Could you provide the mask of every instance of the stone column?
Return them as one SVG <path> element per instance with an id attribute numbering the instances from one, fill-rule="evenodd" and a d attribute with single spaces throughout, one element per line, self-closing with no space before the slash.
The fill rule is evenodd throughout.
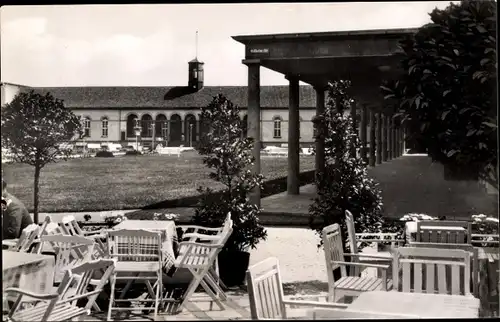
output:
<path id="1" fill-rule="evenodd" d="M 196 142 L 199 142 L 201 137 L 200 132 L 200 125 L 201 119 L 199 115 L 198 119 L 195 120 L 195 128 L 196 134 L 195 138 Z"/>
<path id="2" fill-rule="evenodd" d="M 387 149 L 388 145 L 387 130 L 388 126 L 387 117 L 384 113 L 381 113 L 381 117 L 382 145 L 382 160 L 383 162 L 387 162 L 387 154 L 388 156 Z"/>
<path id="3" fill-rule="evenodd" d="M 254 159 L 253 172 L 260 175 L 260 162 L 261 134 L 260 128 L 261 124 L 260 115 L 261 111 L 260 102 L 260 64 L 256 62 L 254 63 L 245 63 L 248 67 L 248 137 L 253 138 L 254 142 L 253 155 Z M 260 188 L 255 188 L 252 192 L 250 198 L 254 204 L 260 207 Z"/>
<path id="4" fill-rule="evenodd" d="M 172 125 L 171 120 L 167 120 L 167 139 L 165 144 L 167 147 L 169 142 L 170 142 L 171 125 L 171 123 Z"/>
<path id="5" fill-rule="evenodd" d="M 405 152 L 405 137 L 406 137 L 405 133 L 405 129 L 402 125 L 400 128 L 401 135 L 400 133 L 401 139 L 401 153 L 400 151 L 401 157 Z"/>
<path id="6" fill-rule="evenodd" d="M 373 167 L 375 166 L 376 160 L 376 156 L 375 158 L 376 152 L 376 127 L 375 123 L 376 119 L 375 112 L 371 109 L 369 113 L 370 119 L 370 137 L 369 158 L 369 165 Z"/>
<path id="7" fill-rule="evenodd" d="M 359 134 L 357 131 L 356 109 L 356 100 L 353 100 L 355 101 L 351 103 L 350 109 L 350 113 L 352 124 L 352 128 L 356 135 L 360 135 Z M 354 158 L 356 157 L 356 150 L 354 146 L 352 148 L 351 146 L 350 153 L 351 157 Z"/>
<path id="8" fill-rule="evenodd" d="M 376 163 L 381 165 L 382 161 L 382 120 L 381 113 L 377 111 L 376 116 Z"/>
<path id="9" fill-rule="evenodd" d="M 369 115 L 368 115 L 366 103 L 362 105 L 361 114 L 360 135 L 360 139 L 361 147 L 360 156 L 364 162 L 368 162 L 367 157 L 367 123 Z"/>
<path id="10" fill-rule="evenodd" d="M 388 153 L 387 158 L 388 160 L 392 160 L 393 156 L 392 142 L 392 131 L 393 123 L 392 116 L 387 116 L 387 141 L 388 139 L 387 146 Z"/>
<path id="11" fill-rule="evenodd" d="M 287 195 L 298 195 L 299 193 L 300 182 L 299 178 L 300 168 L 300 158 L 299 151 L 300 147 L 299 134 L 300 130 L 299 107 L 299 79 L 293 76 L 288 76 L 289 84 L 289 111 L 288 144 L 288 166 L 287 189 Z"/>
<path id="12" fill-rule="evenodd" d="M 392 142 L 392 158 L 394 159 L 398 157 L 397 154 L 397 142 L 396 127 L 396 123 L 393 118 L 392 121 L 392 127 L 391 132 Z"/>
<path id="13" fill-rule="evenodd" d="M 316 140 L 315 163 L 316 174 L 324 172 L 325 168 L 325 142 L 324 137 L 317 137 Z M 316 95 L 316 116 L 323 114 L 325 110 L 325 89 L 321 87 L 315 87 Z M 322 130 L 316 128 L 317 134 L 322 133 Z"/>

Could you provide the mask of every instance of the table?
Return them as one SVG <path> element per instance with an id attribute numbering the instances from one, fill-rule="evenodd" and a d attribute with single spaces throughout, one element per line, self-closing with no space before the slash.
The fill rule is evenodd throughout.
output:
<path id="1" fill-rule="evenodd" d="M 163 243 L 162 248 L 165 263 L 164 266 L 164 271 L 167 273 L 171 272 L 174 267 L 175 258 L 176 258 L 173 247 L 173 245 L 177 240 L 176 226 L 174 221 L 150 220 L 125 220 L 113 227 L 113 230 L 127 229 L 134 230 L 141 229 L 159 232 L 162 234 Z"/>
<path id="2" fill-rule="evenodd" d="M 417 222 L 415 221 L 410 221 L 405 223 L 405 240 L 408 245 L 411 241 L 416 241 L 417 226 Z M 422 231 L 423 230 L 437 230 L 450 231 L 455 230 L 466 231 L 466 229 L 462 227 L 442 226 L 421 226 Z"/>
<path id="3" fill-rule="evenodd" d="M 53 282 L 55 267 L 55 261 L 54 256 L 43 255 L 27 253 L 15 252 L 3 250 L 2 255 L 3 266 L 2 270 L 3 276 L 3 291 L 10 287 L 14 287 L 36 293 L 47 293 L 53 291 Z M 14 301 L 17 296 L 15 295 L 12 298 Z M 8 299 L 11 300 L 11 294 Z"/>
<path id="4" fill-rule="evenodd" d="M 413 315 L 423 318 L 478 318 L 480 305 L 479 300 L 471 296 L 448 295 L 442 294 L 407 293 L 392 291 L 385 292 L 383 291 L 374 291 L 372 292 L 363 292 L 349 305 L 349 309 L 368 312 Z"/>

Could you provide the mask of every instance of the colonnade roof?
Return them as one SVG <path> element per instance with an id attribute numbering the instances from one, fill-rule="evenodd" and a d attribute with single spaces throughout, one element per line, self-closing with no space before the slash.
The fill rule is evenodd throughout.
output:
<path id="1" fill-rule="evenodd" d="M 233 36 L 233 39 L 245 45 L 245 58 L 242 63 L 249 64 L 255 63 L 283 74 L 287 77 L 295 77 L 302 81 L 317 87 L 325 87 L 329 81 L 337 79 L 350 79 L 354 86 L 359 85 L 365 88 L 367 84 L 382 78 L 387 78 L 400 72 L 398 67 L 401 56 L 401 51 L 399 43 L 404 37 L 415 33 L 419 29 L 411 28 L 409 29 L 391 29 L 304 33 L 253 35 Z"/>

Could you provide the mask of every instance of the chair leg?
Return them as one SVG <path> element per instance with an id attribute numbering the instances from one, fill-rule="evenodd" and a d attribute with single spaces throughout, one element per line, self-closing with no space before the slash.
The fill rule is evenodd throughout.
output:
<path id="1" fill-rule="evenodd" d="M 196 289 L 199 285 L 202 279 L 203 278 L 201 274 L 200 275 L 193 269 L 189 269 L 193 276 L 193 278 L 186 291 L 182 300 L 182 301 L 178 307 L 178 312 L 180 312 L 184 306 L 184 305 L 192 295 L 195 291 Z"/>
<path id="2" fill-rule="evenodd" d="M 112 309 L 114 304 L 115 292 L 116 274 L 116 273 L 112 275 L 111 276 L 110 281 L 111 287 L 109 299 L 108 311 L 107 318 L 108 321 L 111 321 L 111 317 Z"/>
<path id="3" fill-rule="evenodd" d="M 205 289 L 205 291 L 219 307 L 221 310 L 225 310 L 225 308 L 218 297 L 211 289 L 207 284 L 203 278 L 200 282 L 201 286 Z"/>

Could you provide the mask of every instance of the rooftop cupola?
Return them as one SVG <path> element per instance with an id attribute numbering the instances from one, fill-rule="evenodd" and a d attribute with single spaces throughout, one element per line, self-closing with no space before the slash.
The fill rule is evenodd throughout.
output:
<path id="1" fill-rule="evenodd" d="M 204 63 L 197 60 L 199 59 L 195 58 L 189 62 L 189 72 L 188 85 L 190 89 L 198 91 L 199 90 L 203 88 L 204 80 L 204 72 L 203 67 Z"/>

